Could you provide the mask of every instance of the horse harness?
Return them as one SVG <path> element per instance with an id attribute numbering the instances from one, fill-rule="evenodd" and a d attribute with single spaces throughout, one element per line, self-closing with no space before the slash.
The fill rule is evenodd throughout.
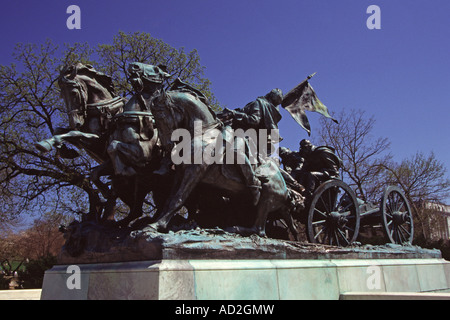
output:
<path id="1" fill-rule="evenodd" d="M 121 112 L 124 105 L 123 97 L 118 96 L 114 98 L 106 101 L 102 101 L 97 103 L 87 104 L 85 110 L 87 117 L 99 117 L 101 127 L 105 130 L 108 130 L 110 124 L 113 119 L 113 117 Z"/>

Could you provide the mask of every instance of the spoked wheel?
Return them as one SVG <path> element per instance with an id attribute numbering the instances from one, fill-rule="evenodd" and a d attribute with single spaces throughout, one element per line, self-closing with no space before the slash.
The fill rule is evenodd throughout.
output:
<path id="1" fill-rule="evenodd" d="M 268 219 L 266 225 L 266 233 L 269 238 L 287 240 L 293 241 L 297 241 L 299 234 L 298 230 L 294 233 L 290 229 L 287 222 L 283 219 L 273 220 L 275 219 Z M 297 227 L 297 223 L 293 220 L 294 226 L 296 229 Z"/>
<path id="2" fill-rule="evenodd" d="M 308 214 L 307 227 L 308 240 L 313 243 L 317 243 L 341 246 L 346 246 L 355 241 L 359 233 L 360 221 L 360 214 L 356 196 L 352 189 L 346 184 L 340 180 L 330 180 L 319 186 L 313 195 Z"/>
<path id="3" fill-rule="evenodd" d="M 381 202 L 381 212 L 383 229 L 390 242 L 398 244 L 408 243 L 412 243 L 414 230 L 412 212 L 406 198 L 401 189 L 395 186 L 389 186 L 384 191 Z"/>

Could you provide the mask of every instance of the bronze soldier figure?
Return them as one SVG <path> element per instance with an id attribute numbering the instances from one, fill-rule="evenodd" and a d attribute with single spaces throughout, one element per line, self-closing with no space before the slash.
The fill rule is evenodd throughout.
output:
<path id="1" fill-rule="evenodd" d="M 292 151 L 286 148 L 282 148 L 280 155 L 285 168 L 297 182 L 305 187 L 305 196 L 311 196 L 317 186 L 321 183 L 331 179 L 340 179 L 340 175 L 339 170 L 342 166 L 342 161 L 336 154 L 334 148 L 327 146 L 314 146 L 309 140 L 303 139 L 300 143 L 300 147 L 298 152 Z"/>

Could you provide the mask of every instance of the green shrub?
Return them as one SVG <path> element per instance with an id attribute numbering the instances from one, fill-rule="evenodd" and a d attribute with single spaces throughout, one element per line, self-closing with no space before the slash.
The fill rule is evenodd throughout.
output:
<path id="1" fill-rule="evenodd" d="M 39 258 L 25 263 L 25 271 L 19 271 L 19 278 L 22 283 L 23 289 L 29 289 L 42 288 L 42 285 L 45 271 L 51 268 L 56 262 L 56 257 L 51 255 Z"/>
<path id="2" fill-rule="evenodd" d="M 10 289 L 9 288 L 9 279 L 7 279 L 4 275 L 0 273 L 0 290 Z"/>
<path id="3" fill-rule="evenodd" d="M 422 236 L 420 236 L 415 238 L 413 244 L 424 248 L 435 249 L 439 249 L 441 252 L 443 260 L 444 259 L 450 261 L 450 240 L 446 240 L 442 239 L 438 240 L 431 241 L 433 240 L 426 239 Z"/>

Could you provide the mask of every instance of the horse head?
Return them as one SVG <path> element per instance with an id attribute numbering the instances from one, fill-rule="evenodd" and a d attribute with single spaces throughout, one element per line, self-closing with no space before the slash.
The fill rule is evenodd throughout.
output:
<path id="1" fill-rule="evenodd" d="M 130 82 L 135 90 L 139 93 L 146 93 L 153 92 L 162 88 L 162 85 L 165 79 L 169 78 L 171 75 L 167 71 L 166 66 L 160 65 L 156 66 L 142 63 L 138 62 L 134 62 L 129 65 L 128 70 L 130 77 Z"/>
<path id="2" fill-rule="evenodd" d="M 115 94 L 111 77 L 108 76 L 94 69 L 91 65 L 86 65 L 81 63 L 77 63 L 65 67 L 61 69 L 58 83 L 61 90 L 61 95 L 64 100 L 69 116 L 69 123 L 71 128 L 75 130 L 81 130 L 88 119 L 90 115 L 96 116 L 95 112 L 89 112 L 90 109 L 97 111 L 99 106 L 108 104 L 111 109 L 114 104 L 116 109 L 121 108 L 116 104 L 123 104 L 120 98 Z M 95 126 L 90 125 L 86 131 L 98 133 L 101 128 L 98 128 L 99 124 Z"/>
<path id="3" fill-rule="evenodd" d="M 156 66 L 136 62 L 130 64 L 128 69 L 130 76 L 130 81 L 134 88 L 139 94 L 150 102 L 148 106 L 155 118 L 156 127 L 158 128 L 163 145 L 167 143 L 173 131 L 177 129 L 186 129 L 193 135 L 196 128 L 196 123 L 201 122 L 202 129 L 209 129 L 213 127 L 217 127 L 219 123 L 214 112 L 210 107 L 205 96 L 199 91 L 188 84 L 183 82 L 179 79 L 176 80 L 168 91 L 163 90 L 163 86 L 164 80 L 170 77 L 165 67 L 160 65 Z"/>

